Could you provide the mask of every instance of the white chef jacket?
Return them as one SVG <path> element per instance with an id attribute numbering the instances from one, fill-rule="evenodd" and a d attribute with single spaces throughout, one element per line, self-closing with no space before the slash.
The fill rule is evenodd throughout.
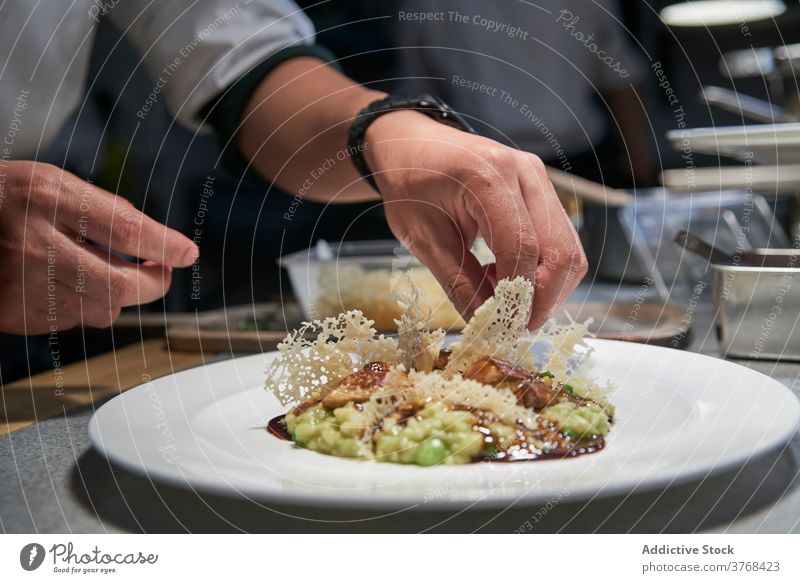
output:
<path id="1" fill-rule="evenodd" d="M 199 128 L 201 110 L 225 89 L 267 57 L 289 46 L 314 44 L 314 27 L 296 4 L 287 0 L 6 0 L 0 4 L 0 160 L 33 159 L 42 154 L 68 119 L 81 105 L 88 79 L 89 59 L 97 26 L 101 18 L 110 18 L 140 53 L 144 66 L 154 83 L 154 98 L 162 100 L 177 120 L 192 128 Z M 112 53 L 106 66 L 114 66 Z"/>
<path id="2" fill-rule="evenodd" d="M 643 61 L 619 20 L 619 12 L 616 0 L 492 0 L 402 0 L 395 15 L 402 77 L 410 91 L 433 90 L 458 111 L 472 117 L 478 130 L 549 159 L 557 158 L 559 148 L 571 156 L 589 151 L 609 130 L 603 103 L 597 98 L 604 91 L 637 83 L 645 72 Z"/>

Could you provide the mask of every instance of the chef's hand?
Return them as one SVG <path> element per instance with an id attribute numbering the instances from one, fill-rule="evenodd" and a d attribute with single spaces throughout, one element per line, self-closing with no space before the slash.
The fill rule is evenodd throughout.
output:
<path id="1" fill-rule="evenodd" d="M 0 188 L 0 261 L 4 278 L 0 285 L 0 332 L 34 334 L 66 329 L 80 323 L 90 326 L 107 327 L 117 318 L 122 307 L 151 302 L 163 296 L 171 284 L 171 268 L 190 266 L 198 256 L 197 246 L 181 234 L 158 223 L 139 212 L 126 200 L 102 190 L 57 167 L 48 164 L 19 161 L 6 163 Z M 146 261 L 139 264 L 131 263 L 97 247 L 94 243 Z"/>
<path id="2" fill-rule="evenodd" d="M 587 263 L 578 236 L 560 203 L 540 159 L 534 155 L 504 146 L 491 140 L 448 127 L 414 111 L 398 111 L 380 117 L 371 124 L 366 134 L 365 155 L 385 202 L 385 211 L 390 227 L 413 254 L 429 267 L 460 312 L 467 317 L 489 297 L 496 280 L 522 275 L 534 282 L 535 292 L 530 327 L 536 328 L 542 325 L 575 288 L 587 271 Z M 478 234 L 483 236 L 496 257 L 496 264 L 490 268 L 483 268 L 468 250 Z"/>

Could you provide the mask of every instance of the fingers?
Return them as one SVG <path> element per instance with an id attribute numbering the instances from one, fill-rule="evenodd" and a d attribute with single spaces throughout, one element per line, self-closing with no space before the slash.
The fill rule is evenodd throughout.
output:
<path id="1" fill-rule="evenodd" d="M 123 198 L 112 194 L 83 181 L 68 172 L 60 172 L 59 221 L 83 238 L 131 256 L 153 261 L 172 267 L 185 267 L 191 265 L 199 255 L 199 250 L 193 242 L 182 234 L 159 223 L 134 208 L 132 204 Z"/>
<path id="2" fill-rule="evenodd" d="M 471 185 L 466 195 L 466 204 L 468 212 L 477 223 L 482 234 L 496 258 L 496 279 L 510 278 L 524 276 L 533 282 L 540 262 L 540 242 L 521 192 L 515 159 L 516 152 L 505 148 L 502 155 L 498 154 L 485 170 L 482 179 Z"/>
<path id="3" fill-rule="evenodd" d="M 118 318 L 123 307 L 149 303 L 163 297 L 171 284 L 171 273 L 168 268 L 157 264 L 129 264 L 121 266 L 114 265 L 110 270 L 106 269 L 107 277 L 87 276 L 81 285 L 73 285 L 61 282 L 57 283 L 57 293 L 60 298 L 59 316 L 68 322 L 79 323 L 85 326 L 104 328 L 112 325 Z"/>
<path id="4" fill-rule="evenodd" d="M 106 328 L 111 326 L 121 313 L 121 306 L 111 306 L 108 301 L 80 294 L 76 294 L 74 288 L 58 282 L 54 295 L 57 299 L 57 308 L 50 310 L 48 316 L 60 331 L 78 325 L 89 327 Z"/>
<path id="5" fill-rule="evenodd" d="M 530 324 L 530 328 L 536 328 L 544 324 L 555 309 L 565 301 L 572 293 L 586 273 L 588 266 L 578 235 L 562 206 L 549 179 L 539 159 L 533 156 L 527 156 L 521 162 L 522 168 L 519 174 L 521 191 L 540 243 L 540 261 L 536 272 L 534 302 Z"/>
<path id="6" fill-rule="evenodd" d="M 67 264 L 74 269 L 77 293 L 102 300 L 112 307 L 123 307 L 149 303 L 163 297 L 171 285 L 171 268 L 151 261 L 137 264 L 126 261 L 104 250 L 89 245 L 84 249 L 80 249 L 79 255 L 72 254 Z M 82 278 L 78 277 L 81 272 L 86 273 Z"/>
<path id="7" fill-rule="evenodd" d="M 87 327 L 108 328 L 119 316 L 121 311 L 120 307 L 109 306 L 107 301 L 103 302 L 95 298 L 76 294 L 73 287 L 58 282 L 50 287 L 50 293 L 48 297 L 48 305 L 41 307 L 26 317 L 27 325 L 25 333 L 30 334 L 38 334 L 55 330 L 62 331 L 69 329 L 79 324 Z"/>
<path id="8" fill-rule="evenodd" d="M 493 155 L 487 169 L 495 176 L 484 175 L 467 196 L 468 210 L 497 258 L 496 279 L 524 276 L 535 285 L 534 299 L 529 326 L 534 329 L 544 324 L 558 306 L 566 300 L 586 273 L 587 266 L 578 236 L 557 197 L 540 160 L 535 156 L 504 149 L 502 155 Z"/>
<path id="9" fill-rule="evenodd" d="M 459 231 L 451 222 L 445 225 L 441 225 L 435 237 L 420 237 L 417 242 L 408 243 L 412 253 L 429 268 L 446 293 L 448 297 L 462 316 L 467 320 L 481 304 L 492 295 L 493 286 L 486 268 L 482 267 L 470 250 L 469 245 L 463 240 Z"/>
<path id="10" fill-rule="evenodd" d="M 59 301 L 65 304 L 61 311 L 70 319 L 90 326 L 105 327 L 111 325 L 119 315 L 121 307 L 149 303 L 164 296 L 171 285 L 171 269 L 160 264 L 148 261 L 136 264 L 123 260 L 107 251 L 101 250 L 90 244 L 83 247 L 73 242 L 68 235 L 58 234 L 58 253 L 53 262 L 53 275 L 59 286 Z"/>
<path id="11" fill-rule="evenodd" d="M 56 330 L 66 330 L 78 324 L 90 327 L 106 328 L 112 325 L 120 315 L 123 306 L 147 303 L 163 296 L 170 284 L 171 276 L 169 269 L 157 264 L 126 265 L 122 268 L 130 273 L 119 273 L 116 267 L 105 270 L 107 277 L 87 276 L 77 282 L 58 280 L 39 286 L 26 286 L 22 291 L 27 299 L 24 319 L 17 319 L 16 327 L 8 326 L 2 329 L 13 333 L 38 334 Z M 63 269 L 57 271 L 59 277 L 65 276 Z"/>
<path id="12" fill-rule="evenodd" d="M 28 162 L 10 162 L 6 184 L 7 198 L 0 217 L 0 262 L 6 273 L 7 284 L 0 287 L 0 303 L 9 309 L 0 310 L 0 331 L 29 334 L 69 328 L 80 322 L 90 326 L 108 326 L 115 320 L 124 306 L 152 302 L 165 294 L 171 284 L 171 268 L 162 264 L 186 265 L 197 256 L 197 247 L 186 238 L 136 211 L 130 203 L 82 181 L 69 173 L 48 164 Z M 136 264 L 124 260 L 109 251 L 96 248 L 95 242 L 124 253 L 149 257 L 144 263 Z"/>

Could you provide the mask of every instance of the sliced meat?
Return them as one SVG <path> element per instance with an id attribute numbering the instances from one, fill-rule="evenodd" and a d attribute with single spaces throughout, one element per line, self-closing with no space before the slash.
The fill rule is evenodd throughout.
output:
<path id="1" fill-rule="evenodd" d="M 546 407 L 547 405 L 555 403 L 558 391 L 548 384 L 543 379 L 533 376 L 517 384 L 512 389 L 517 397 L 518 404 L 538 411 Z"/>
<path id="2" fill-rule="evenodd" d="M 343 406 L 350 402 L 359 403 L 368 401 L 373 392 L 379 389 L 382 385 L 386 375 L 391 368 L 390 364 L 383 362 L 372 362 L 365 365 L 362 370 L 347 376 L 340 381 L 338 385 L 325 395 L 321 401 L 324 406 L 331 409 Z"/>
<path id="3" fill-rule="evenodd" d="M 531 376 L 531 373 L 504 360 L 486 356 L 474 362 L 467 370 L 464 374 L 464 378 L 472 379 L 485 384 L 495 385 L 505 381 L 522 381 Z"/>
<path id="4" fill-rule="evenodd" d="M 451 354 L 451 350 L 442 349 L 434 361 L 433 366 L 433 370 L 443 370 L 447 365 L 449 361 Z"/>
<path id="5" fill-rule="evenodd" d="M 559 391 L 549 378 L 539 376 L 520 367 L 515 366 L 507 361 L 491 357 L 483 357 L 472 364 L 464 374 L 465 378 L 472 379 L 485 384 L 511 389 L 517 397 L 517 402 L 522 406 L 539 410 L 556 401 Z"/>

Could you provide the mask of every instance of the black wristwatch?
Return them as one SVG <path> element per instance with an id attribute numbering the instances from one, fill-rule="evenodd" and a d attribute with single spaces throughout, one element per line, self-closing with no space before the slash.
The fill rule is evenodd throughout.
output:
<path id="1" fill-rule="evenodd" d="M 418 111 L 441 123 L 469 133 L 475 133 L 474 129 L 458 114 L 439 98 L 430 94 L 424 94 L 412 97 L 394 94 L 372 103 L 359 112 L 350 127 L 348 137 L 348 150 L 354 165 L 359 172 L 376 191 L 380 192 L 372 173 L 364 157 L 365 148 L 364 139 L 367 130 L 371 123 L 380 116 L 390 112 L 405 109 Z"/>

